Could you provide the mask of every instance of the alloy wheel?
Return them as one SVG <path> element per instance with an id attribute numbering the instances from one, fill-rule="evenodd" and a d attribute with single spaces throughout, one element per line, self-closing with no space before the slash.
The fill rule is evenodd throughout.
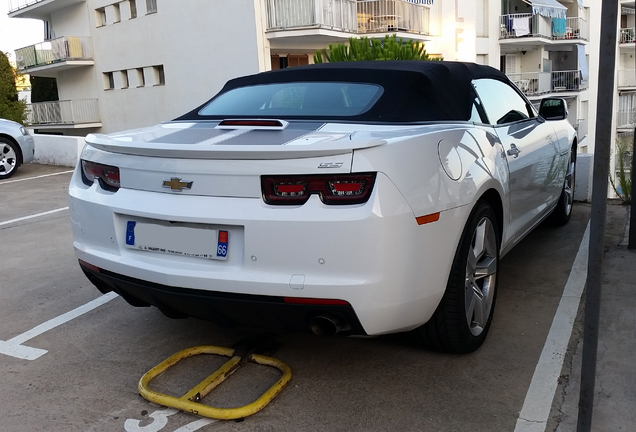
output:
<path id="1" fill-rule="evenodd" d="M 17 161 L 17 156 L 15 150 L 9 144 L 0 142 L 0 176 L 5 175 L 11 172 L 15 169 Z"/>
<path id="2" fill-rule="evenodd" d="M 575 175 L 575 159 L 577 155 L 573 154 L 569 163 L 565 178 L 564 188 L 565 200 L 565 214 L 568 215 L 571 213 L 573 204 L 574 187 Z"/>
<path id="3" fill-rule="evenodd" d="M 465 308 L 467 324 L 472 334 L 477 337 L 482 333 L 489 320 L 494 298 L 496 282 L 498 258 L 497 253 L 497 238 L 493 224 L 488 217 L 484 217 L 478 222 L 470 245 L 466 269 L 465 290 Z"/>

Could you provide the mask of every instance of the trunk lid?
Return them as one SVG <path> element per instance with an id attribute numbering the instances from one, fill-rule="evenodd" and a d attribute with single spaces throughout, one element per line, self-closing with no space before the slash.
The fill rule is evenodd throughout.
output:
<path id="1" fill-rule="evenodd" d="M 284 128 L 251 127 L 239 126 L 232 128 L 220 126 L 218 121 L 206 121 L 204 122 L 168 122 L 151 127 L 106 135 L 98 134 L 91 134 L 86 137 L 86 142 L 92 147 L 109 152 L 142 156 L 188 159 L 250 160 L 307 158 L 346 154 L 358 149 L 373 147 L 385 144 L 386 140 L 365 138 L 356 140 L 353 131 L 359 129 L 359 125 L 341 124 L 332 124 L 321 122 L 294 122 L 286 123 Z"/>

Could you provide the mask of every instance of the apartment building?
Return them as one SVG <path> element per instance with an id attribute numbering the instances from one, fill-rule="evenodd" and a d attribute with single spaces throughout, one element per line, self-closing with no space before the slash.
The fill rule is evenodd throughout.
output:
<path id="1" fill-rule="evenodd" d="M 627 140 L 626 144 L 631 144 L 636 126 L 636 2 L 621 0 L 621 8 L 619 28 L 617 62 L 615 88 L 615 129 L 615 145 L 621 141 Z M 619 154 L 618 149 L 614 148 L 611 161 L 611 170 L 617 177 L 621 158 L 625 168 L 630 171 L 632 152 Z"/>
<path id="2" fill-rule="evenodd" d="M 79 135 L 95 131 L 106 132 L 145 126 L 180 115 L 214 95 L 227 79 L 244 74 L 311 63 L 316 50 L 360 36 L 381 38 L 388 34 L 423 43 L 428 52 L 449 60 L 472 61 L 493 66 L 505 72 L 534 103 L 547 96 L 562 96 L 568 101 L 571 122 L 579 131 L 579 144 L 582 151 L 590 151 L 591 89 L 595 81 L 593 26 L 600 26 L 600 2 L 594 0 L 218 0 L 10 0 L 10 17 L 37 18 L 46 21 L 47 34 L 44 42 L 15 51 L 19 69 L 33 75 L 57 77 L 60 102 L 31 104 L 31 121 L 36 129 Z"/>

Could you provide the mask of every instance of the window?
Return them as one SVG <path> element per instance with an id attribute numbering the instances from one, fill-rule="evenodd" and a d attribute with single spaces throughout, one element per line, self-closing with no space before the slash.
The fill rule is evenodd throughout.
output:
<path id="1" fill-rule="evenodd" d="M 156 86 L 161 85 L 165 85 L 165 78 L 164 69 L 163 65 L 160 65 L 156 66 L 152 66 L 154 82 L 153 85 Z"/>
<path id="2" fill-rule="evenodd" d="M 524 98 L 508 84 L 494 79 L 480 79 L 472 82 L 476 91 L 479 96 L 490 124 L 505 124 L 530 118 L 535 116 L 534 112 Z"/>
<path id="3" fill-rule="evenodd" d="M 150 14 L 158 12 L 157 11 L 157 0 L 146 0 L 146 14 Z"/>
<path id="4" fill-rule="evenodd" d="M 121 88 L 124 89 L 129 88 L 129 83 L 128 74 L 126 70 L 121 70 L 123 71 L 120 71 L 121 84 Z"/>
<path id="5" fill-rule="evenodd" d="M 136 0 L 129 0 L 130 14 L 130 19 L 135 19 L 137 16 L 137 9 Z"/>
<path id="6" fill-rule="evenodd" d="M 105 26 L 107 22 L 106 17 L 106 12 L 105 8 L 99 8 L 95 10 L 96 27 L 100 27 Z"/>
<path id="7" fill-rule="evenodd" d="M 113 21 L 113 23 L 116 23 L 121 22 L 121 12 L 119 3 L 117 3 L 112 5 Z"/>
<path id="8" fill-rule="evenodd" d="M 143 68 L 138 68 L 136 69 L 137 81 L 137 87 L 144 87 L 145 85 L 145 81 L 144 72 Z"/>
<path id="9" fill-rule="evenodd" d="M 337 82 L 295 82 L 291 83 L 267 84 L 236 88 L 220 95 L 207 104 L 198 114 L 205 116 L 263 116 L 274 115 L 307 117 L 334 116 L 353 116 L 361 114 L 369 110 L 383 93 L 382 87 L 372 84 Z"/>
<path id="10" fill-rule="evenodd" d="M 471 97 L 473 100 L 471 111 L 471 116 L 469 121 L 475 123 L 488 123 L 480 100 L 475 93 L 474 89 L 471 89 Z"/>
<path id="11" fill-rule="evenodd" d="M 113 72 L 105 72 L 107 73 L 103 73 L 103 78 L 104 90 L 111 90 L 115 88 L 114 77 L 114 76 Z"/>

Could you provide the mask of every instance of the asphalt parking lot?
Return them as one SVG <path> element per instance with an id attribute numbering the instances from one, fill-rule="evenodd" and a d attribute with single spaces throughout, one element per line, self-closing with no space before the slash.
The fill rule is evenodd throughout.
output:
<path id="1" fill-rule="evenodd" d="M 310 334 L 279 335 L 281 346 L 273 356 L 290 365 L 293 377 L 286 389 L 264 410 L 240 422 L 203 420 L 197 416 L 165 409 L 138 396 L 137 383 L 144 373 L 178 350 L 199 345 L 229 346 L 260 331 L 249 329 L 222 329 L 197 319 L 170 320 L 154 308 L 133 308 L 119 297 L 106 301 L 81 273 L 73 252 L 66 194 L 70 168 L 24 165 L 14 178 L 0 183 L 0 235 L 2 251 L 0 270 L 0 341 L 18 340 L 22 345 L 47 351 L 32 361 L 0 352 L 0 430 L 5 431 L 275 431 L 510 431 L 514 430 L 588 221 L 589 205 L 576 204 L 571 223 L 559 229 L 543 224 L 502 260 L 497 305 L 492 329 L 484 346 L 471 355 L 450 355 L 418 349 L 407 334 L 372 338 L 323 338 Z M 251 366 L 223 385 L 206 403 L 225 406 L 247 404 L 278 378 L 268 367 Z M 162 376 L 157 388 L 178 391 L 210 373 L 223 361 L 194 359 L 179 371 Z M 59 317 L 99 298 L 105 303 L 66 322 Z"/>

